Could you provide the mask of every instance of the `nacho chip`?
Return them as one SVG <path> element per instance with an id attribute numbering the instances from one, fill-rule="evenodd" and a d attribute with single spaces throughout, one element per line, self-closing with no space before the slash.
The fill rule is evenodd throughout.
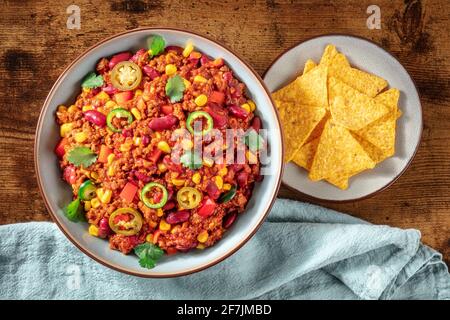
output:
<path id="1" fill-rule="evenodd" d="M 389 113 L 365 127 L 359 130 L 355 131 L 355 134 L 377 148 L 382 153 L 375 156 L 378 163 L 388 157 L 392 156 L 395 152 L 396 121 L 397 121 L 399 110 L 397 106 L 399 95 L 400 94 L 398 89 L 390 89 L 374 98 L 375 101 L 382 103 L 389 108 Z M 366 150 L 370 154 L 374 151 Z M 375 161 L 374 156 L 371 156 Z"/>
<path id="2" fill-rule="evenodd" d="M 362 147 L 346 128 L 329 120 L 326 124 L 318 145 L 309 176 L 311 180 L 316 181 L 326 178 L 332 181 L 336 182 L 349 177 L 364 170 L 375 167 L 375 163 L 364 150 Z"/>
<path id="3" fill-rule="evenodd" d="M 306 143 L 298 149 L 293 158 L 293 162 L 302 167 L 308 170 L 310 170 L 319 142 L 320 138 L 319 136 L 311 141 Z"/>
<path id="4" fill-rule="evenodd" d="M 285 147 L 285 162 L 291 161 L 295 153 L 304 143 L 311 132 L 326 114 L 326 110 L 322 108 L 292 103 L 290 102 L 279 101 L 275 100 L 278 109 L 280 118 L 283 128 Z"/>
<path id="5" fill-rule="evenodd" d="M 322 65 L 329 66 L 331 63 L 333 59 L 338 52 L 335 46 L 330 44 L 325 47 L 325 48 L 319 64 Z"/>
<path id="6" fill-rule="evenodd" d="M 304 70 L 303 68 L 303 74 L 305 74 L 310 71 L 315 67 L 316 67 L 316 63 L 313 60 L 309 59 L 305 62 Z"/>
<path id="7" fill-rule="evenodd" d="M 380 103 L 352 88 L 341 81 L 333 77 L 330 77 L 329 82 L 329 92 L 330 108 L 333 120 L 338 123 L 351 130 L 358 130 L 380 118 L 389 112 L 389 110 L 384 104 Z"/>
<path id="8" fill-rule="evenodd" d="M 346 190 L 348 187 L 348 183 L 349 177 L 335 177 L 331 178 L 326 178 L 326 182 L 327 181 L 330 183 L 343 190 Z"/>
<path id="9" fill-rule="evenodd" d="M 273 98 L 276 100 L 297 103 L 318 107 L 328 107 L 327 90 L 327 67 L 321 66 L 317 66 L 305 74 L 300 76 L 292 82 L 283 88 L 273 93 Z"/>
<path id="10" fill-rule="evenodd" d="M 320 137 L 321 136 L 326 123 L 331 116 L 328 110 L 325 115 L 322 119 L 316 126 L 310 134 L 309 137 L 305 140 L 305 144 L 310 142 L 315 139 Z"/>
<path id="11" fill-rule="evenodd" d="M 352 133 L 353 136 L 363 148 L 369 156 L 374 162 L 378 163 L 384 160 L 386 157 L 383 151 L 368 141 L 354 133 Z"/>

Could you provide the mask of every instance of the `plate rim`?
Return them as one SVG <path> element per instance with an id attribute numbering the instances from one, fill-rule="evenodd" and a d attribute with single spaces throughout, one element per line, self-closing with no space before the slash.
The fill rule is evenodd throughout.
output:
<path id="1" fill-rule="evenodd" d="M 244 246 L 253 237 L 263 224 L 270 212 L 277 198 L 282 181 L 282 177 L 284 172 L 284 165 L 282 164 L 278 172 L 275 187 L 272 193 L 272 198 L 266 207 L 264 212 L 255 228 L 233 248 L 216 259 L 188 269 L 183 271 L 160 273 L 159 274 L 133 271 L 108 260 L 99 257 L 88 249 L 81 245 L 60 222 L 51 208 L 42 184 L 41 173 L 38 163 L 38 148 L 44 115 L 49 107 L 49 102 L 54 95 L 58 86 L 72 66 L 87 55 L 94 49 L 108 42 L 120 37 L 133 33 L 148 31 L 174 31 L 197 36 L 213 43 L 226 50 L 236 57 L 257 79 L 271 103 L 276 117 L 275 121 L 280 130 L 281 144 L 281 160 L 284 154 L 283 132 L 277 108 L 270 92 L 262 77 L 242 56 L 225 44 L 218 41 L 207 35 L 201 33 L 180 28 L 161 26 L 145 26 L 123 31 L 101 39 L 97 41 L 71 60 L 69 64 L 65 66 L 63 70 L 53 84 L 48 93 L 42 105 L 36 125 L 33 151 L 34 169 L 40 195 L 44 201 L 45 206 L 52 219 L 68 240 L 84 254 L 102 265 L 116 271 L 133 276 L 144 278 L 172 278 L 184 276 L 196 273 L 207 269 L 223 261 L 231 256 Z"/>
<path id="2" fill-rule="evenodd" d="M 411 165 L 416 156 L 417 153 L 422 142 L 423 134 L 423 109 L 421 101 L 421 93 L 418 88 L 417 83 L 408 71 L 402 64 L 397 56 L 377 43 L 364 37 L 357 35 L 341 33 L 327 33 L 309 37 L 303 40 L 299 40 L 292 45 L 282 51 L 275 58 L 269 65 L 264 72 L 262 76 L 264 80 L 268 72 L 273 66 L 276 63 L 286 54 L 297 47 L 306 42 L 330 36 L 348 37 L 364 41 L 376 46 L 390 56 L 400 64 L 405 71 L 408 77 L 410 78 L 419 98 L 419 106 L 421 122 L 420 123 L 420 127 L 419 138 L 414 151 L 412 155 L 402 170 L 385 185 L 366 195 L 359 197 L 348 199 L 338 200 L 316 197 L 318 196 L 313 196 L 299 190 L 293 186 L 285 182 L 282 176 L 282 185 L 286 187 L 287 189 L 296 193 L 307 199 L 318 202 L 334 204 L 335 203 L 348 203 L 360 201 L 371 198 L 387 189 L 395 183 L 407 170 Z M 283 166 L 287 165 L 285 162 Z"/>

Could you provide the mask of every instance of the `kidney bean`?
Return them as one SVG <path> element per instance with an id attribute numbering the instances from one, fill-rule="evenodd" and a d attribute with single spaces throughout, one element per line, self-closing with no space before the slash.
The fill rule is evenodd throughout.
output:
<path id="1" fill-rule="evenodd" d="M 165 47 L 165 52 L 174 51 L 178 54 L 180 54 L 181 55 L 184 49 L 182 47 L 173 45 L 172 45 Z"/>
<path id="2" fill-rule="evenodd" d="M 201 59 L 189 57 L 188 60 L 189 62 L 195 66 L 197 66 L 197 65 L 200 60 Z"/>
<path id="3" fill-rule="evenodd" d="M 139 180 L 145 182 L 143 183 L 147 183 L 151 181 L 151 177 L 148 176 L 138 171 L 134 171 L 134 176 Z"/>
<path id="4" fill-rule="evenodd" d="M 255 116 L 252 121 L 251 126 L 255 131 L 259 132 L 259 131 L 262 127 L 262 123 L 260 118 L 257 116 Z"/>
<path id="5" fill-rule="evenodd" d="M 102 91 L 103 91 L 109 95 L 113 95 L 119 91 L 111 84 L 110 84 L 108 85 L 107 85 L 103 87 L 102 86 Z"/>
<path id="6" fill-rule="evenodd" d="M 76 170 L 74 166 L 72 165 L 68 165 L 64 170 L 63 175 L 63 179 L 70 184 L 72 184 L 76 183 L 77 178 L 76 174 Z"/>
<path id="7" fill-rule="evenodd" d="M 239 85 L 232 88 L 234 89 L 231 94 L 232 98 L 235 98 L 236 99 L 241 97 L 242 95 L 242 90 L 240 86 Z"/>
<path id="8" fill-rule="evenodd" d="M 246 172 L 240 172 L 236 178 L 238 183 L 240 187 L 245 187 L 247 185 L 248 181 L 248 173 Z"/>
<path id="9" fill-rule="evenodd" d="M 231 213 L 224 217 L 223 224 L 222 224 L 225 229 L 229 228 L 234 222 L 237 216 L 237 213 L 233 212 L 235 213 Z"/>
<path id="10" fill-rule="evenodd" d="M 209 197 L 215 200 L 216 198 L 217 200 L 220 195 L 220 191 L 217 186 L 214 182 L 211 181 L 207 184 L 206 189 L 207 194 L 208 192 Z"/>
<path id="11" fill-rule="evenodd" d="M 233 171 L 237 173 L 237 172 L 241 171 L 244 167 L 244 164 L 232 164 L 231 167 Z"/>
<path id="12" fill-rule="evenodd" d="M 86 120 L 100 127 L 104 127 L 106 124 L 106 116 L 102 113 L 96 110 L 89 110 L 83 113 Z"/>
<path id="13" fill-rule="evenodd" d="M 263 181 L 264 177 L 263 175 L 259 174 L 258 173 L 255 177 L 255 181 L 258 182 L 259 182 Z"/>
<path id="14" fill-rule="evenodd" d="M 98 236 L 101 238 L 106 238 L 112 231 L 109 226 L 109 223 L 107 218 L 102 218 L 99 223 L 99 225 Z"/>
<path id="15" fill-rule="evenodd" d="M 150 65 L 146 65 L 142 68 L 144 73 L 152 80 L 160 76 L 160 73 L 155 69 L 149 66 Z"/>
<path id="16" fill-rule="evenodd" d="M 156 118 L 150 121 L 149 125 L 150 129 L 154 130 L 155 131 L 161 131 L 170 129 L 178 123 L 178 118 L 172 115 L 169 115 L 158 118 Z"/>
<path id="17" fill-rule="evenodd" d="M 137 51 L 129 60 L 135 63 L 138 63 L 139 62 L 139 58 L 144 54 L 145 54 L 146 50 L 145 49 L 141 49 Z"/>
<path id="18" fill-rule="evenodd" d="M 131 129 L 123 129 L 122 132 L 122 136 L 127 137 L 132 137 L 133 135 L 133 130 Z"/>
<path id="19" fill-rule="evenodd" d="M 142 139 L 141 143 L 142 143 L 144 147 L 148 145 L 150 143 L 150 139 L 149 136 L 145 135 L 142 137 Z"/>
<path id="20" fill-rule="evenodd" d="M 132 57 L 131 53 L 127 52 L 123 52 L 113 56 L 109 62 L 109 65 L 108 65 L 110 69 L 113 69 L 115 65 L 121 62 L 128 60 Z"/>
<path id="21" fill-rule="evenodd" d="M 201 59 L 200 57 L 200 62 L 202 66 L 210 62 L 211 60 L 208 56 L 204 55 L 202 55 Z"/>
<path id="22" fill-rule="evenodd" d="M 172 201 L 168 201 L 164 206 L 162 209 L 165 211 L 168 211 L 173 209 L 174 207 L 175 209 L 175 203 Z"/>
<path id="23" fill-rule="evenodd" d="M 182 210 L 180 211 L 169 213 L 166 217 L 166 222 L 170 224 L 175 224 L 184 222 L 189 220 L 190 214 L 190 212 L 186 210 Z"/>
<path id="24" fill-rule="evenodd" d="M 247 111 L 244 109 L 236 105 L 230 105 L 228 108 L 229 112 L 234 116 L 237 118 L 245 120 L 248 116 L 249 115 Z"/>
<path id="25" fill-rule="evenodd" d="M 205 110 L 208 114 L 210 114 L 213 119 L 214 124 L 214 128 L 218 128 L 220 129 L 226 126 L 228 122 L 228 117 L 226 113 L 226 110 L 214 103 L 209 103 Z"/>

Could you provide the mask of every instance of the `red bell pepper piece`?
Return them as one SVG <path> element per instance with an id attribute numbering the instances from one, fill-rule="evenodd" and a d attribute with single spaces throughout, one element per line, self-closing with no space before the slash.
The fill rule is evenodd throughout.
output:
<path id="1" fill-rule="evenodd" d="M 130 182 L 127 182 L 127 183 L 123 189 L 120 194 L 120 197 L 124 199 L 126 201 L 130 203 L 132 202 L 136 193 L 138 189 L 138 187 L 134 184 Z"/>
<path id="2" fill-rule="evenodd" d="M 123 91 L 125 92 L 121 92 L 114 94 L 115 101 L 119 104 L 122 104 L 132 99 L 134 95 L 132 91 Z"/>
<path id="3" fill-rule="evenodd" d="M 206 218 L 213 214 L 215 209 L 217 205 L 214 200 L 207 198 L 203 203 L 199 210 L 198 209 L 198 214 L 204 218 Z"/>
<path id="4" fill-rule="evenodd" d="M 158 160 L 162 154 L 162 151 L 158 149 L 155 149 L 151 154 L 147 156 L 147 159 L 151 161 L 156 164 Z"/>
<path id="5" fill-rule="evenodd" d="M 65 147 L 68 143 L 68 139 L 66 138 L 62 138 L 55 148 L 55 152 L 58 157 L 61 158 L 64 156 L 65 152 Z"/>
<path id="6" fill-rule="evenodd" d="M 107 163 L 108 159 L 108 156 L 113 152 L 112 149 L 111 149 L 105 145 L 102 145 L 100 149 L 98 160 L 99 162 L 103 163 Z"/>
<path id="7" fill-rule="evenodd" d="M 222 106 L 225 101 L 225 94 L 221 92 L 217 91 L 212 91 L 210 95 L 208 101 L 216 103 Z"/>
<path id="8" fill-rule="evenodd" d="M 164 105 L 162 106 L 161 107 L 161 112 L 165 114 L 165 115 L 169 115 L 173 113 L 173 107 L 170 105 Z"/>

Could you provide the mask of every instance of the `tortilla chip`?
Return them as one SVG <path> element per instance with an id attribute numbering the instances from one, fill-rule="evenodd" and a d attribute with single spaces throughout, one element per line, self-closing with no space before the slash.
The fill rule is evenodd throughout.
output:
<path id="1" fill-rule="evenodd" d="M 315 139 L 320 137 L 321 136 L 326 123 L 331 116 L 329 112 L 330 111 L 327 111 L 325 116 L 322 119 L 316 126 L 307 139 L 306 138 L 305 144 L 310 142 Z"/>
<path id="2" fill-rule="evenodd" d="M 341 81 L 333 77 L 330 77 L 329 82 L 329 92 L 330 108 L 333 120 L 338 123 L 351 130 L 358 130 L 380 118 L 389 112 L 389 110 L 384 104 L 380 103 L 352 88 Z"/>
<path id="3" fill-rule="evenodd" d="M 336 182 L 349 177 L 364 170 L 375 167 L 375 163 L 364 150 L 362 147 L 346 128 L 329 120 L 326 124 L 318 145 L 309 176 L 311 180 L 316 181 L 326 178 L 332 181 Z"/>
<path id="4" fill-rule="evenodd" d="M 279 101 L 275 100 L 278 109 L 280 118 L 283 128 L 285 147 L 285 162 L 291 161 L 295 153 L 303 144 L 313 130 L 326 114 L 326 110 L 322 108 L 292 103 L 290 102 Z"/>
<path id="5" fill-rule="evenodd" d="M 293 158 L 293 162 L 302 167 L 308 170 L 310 170 L 319 142 L 320 138 L 319 136 L 311 141 L 306 143 L 298 149 Z"/>
<path id="6" fill-rule="evenodd" d="M 326 182 L 327 181 L 330 183 L 343 190 L 346 190 L 348 187 L 348 182 L 349 178 L 347 177 L 340 177 L 336 178 L 332 177 L 334 178 L 326 178 Z"/>
<path id="7" fill-rule="evenodd" d="M 353 136 L 363 148 L 369 156 L 374 162 L 378 163 L 382 161 L 386 158 L 383 151 L 371 143 L 360 136 L 356 134 L 352 133 Z"/>
<path id="8" fill-rule="evenodd" d="M 330 44 L 325 47 L 325 48 L 319 64 L 322 65 L 329 66 L 331 63 L 334 57 L 338 52 L 335 46 L 331 44 Z"/>
<path id="9" fill-rule="evenodd" d="M 376 101 L 382 103 L 389 108 L 389 113 L 365 127 L 359 130 L 355 131 L 355 134 L 359 136 L 378 149 L 382 153 L 376 157 L 378 163 L 388 157 L 392 156 L 395 152 L 396 121 L 397 121 L 399 111 L 397 105 L 400 93 L 399 90 L 394 88 L 382 93 L 373 99 Z M 373 153 L 366 150 L 370 153 Z M 370 156 L 374 159 L 374 157 Z"/>
<path id="10" fill-rule="evenodd" d="M 301 103 L 307 105 L 318 107 L 328 107 L 327 90 L 327 67 L 321 66 L 317 66 L 305 74 L 300 76 L 292 82 L 283 88 L 273 93 L 273 97 L 275 100 L 296 103 Z"/>
<path id="11" fill-rule="evenodd" d="M 316 67 L 316 63 L 313 60 L 309 59 L 305 62 L 304 70 L 303 68 L 303 74 L 305 74 L 310 71 L 315 67 Z"/>

